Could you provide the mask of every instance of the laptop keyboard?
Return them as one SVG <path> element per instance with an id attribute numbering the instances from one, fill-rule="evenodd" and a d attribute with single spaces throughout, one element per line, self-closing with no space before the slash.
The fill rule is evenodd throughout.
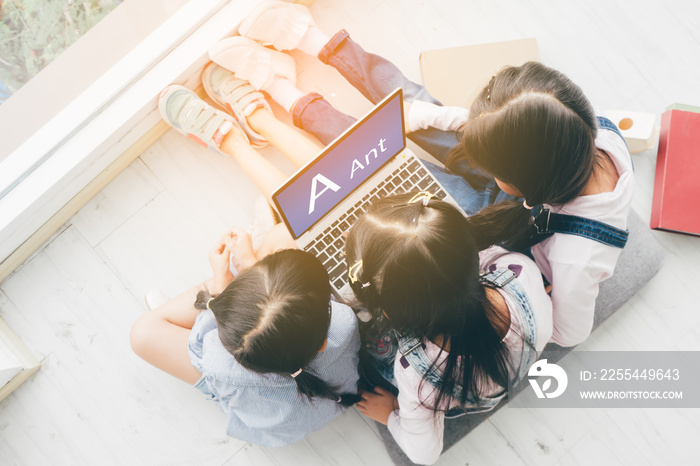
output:
<path id="1" fill-rule="evenodd" d="M 316 255 L 328 270 L 330 281 L 337 290 L 341 289 L 347 281 L 347 266 L 345 260 L 345 244 L 343 233 L 349 230 L 354 221 L 364 213 L 374 200 L 393 194 L 418 191 L 426 191 L 434 194 L 437 199 L 444 199 L 447 195 L 424 166 L 414 159 L 409 159 L 378 185 L 374 188 L 334 222 L 307 246 L 305 250 Z"/>

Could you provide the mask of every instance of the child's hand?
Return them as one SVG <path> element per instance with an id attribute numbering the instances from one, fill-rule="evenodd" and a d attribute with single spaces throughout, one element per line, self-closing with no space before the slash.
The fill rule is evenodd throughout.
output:
<path id="1" fill-rule="evenodd" d="M 213 272 L 214 277 L 213 282 L 213 288 L 209 291 L 213 294 L 222 292 L 233 279 L 233 276 L 230 271 L 229 266 L 230 249 L 224 236 L 210 251 L 208 256 Z"/>
<path id="2" fill-rule="evenodd" d="M 390 414 L 395 410 L 399 409 L 397 398 L 388 391 L 380 387 L 375 387 L 374 392 L 362 391 L 360 393 L 362 400 L 356 405 L 362 414 L 376 421 L 386 425 Z"/>
<path id="3" fill-rule="evenodd" d="M 252 246 L 252 241 L 250 235 L 245 231 L 235 227 L 232 227 L 229 232 L 225 235 L 227 243 L 231 253 L 236 260 L 239 270 L 241 271 L 255 264 L 258 260 Z"/>

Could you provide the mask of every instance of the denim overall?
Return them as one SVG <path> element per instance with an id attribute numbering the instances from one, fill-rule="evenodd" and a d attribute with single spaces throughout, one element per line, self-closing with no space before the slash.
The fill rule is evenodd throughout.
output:
<path id="1" fill-rule="evenodd" d="M 439 390 L 442 374 L 425 353 L 422 340 L 415 337 L 401 336 L 393 330 L 372 339 L 381 343 L 378 347 L 368 343 L 363 351 L 365 364 L 372 364 L 371 371 L 381 376 L 392 385 L 396 394 L 393 364 L 398 349 L 403 360 L 421 374 L 422 378 Z M 481 280 L 483 284 L 502 289 L 511 297 L 516 306 L 522 325 L 523 351 L 513 353 L 520 355 L 518 367 L 511 367 L 509 373 L 514 374 L 511 381 L 516 382 L 524 376 L 530 366 L 538 357 L 535 349 L 536 327 L 533 308 L 525 291 L 511 269 L 482 272 Z M 465 414 L 492 410 L 506 394 L 506 389 L 499 394 L 493 397 L 482 397 L 478 403 L 467 394 L 466 405 L 450 409 L 445 414 L 446 418 L 458 417 Z M 463 387 L 456 385 L 452 394 L 454 399 L 461 399 Z M 385 384 L 372 381 L 374 385 L 381 385 L 387 388 Z"/>
<path id="2" fill-rule="evenodd" d="M 587 238 L 620 249 L 624 248 L 629 236 L 629 231 L 619 229 L 605 223 L 590 219 L 576 216 L 553 213 L 542 205 L 538 205 L 533 208 L 531 212 L 530 224 L 534 227 L 536 241 L 540 242 L 556 233 L 570 234 Z M 617 127 L 608 118 L 597 116 L 600 128 L 611 130 L 617 133 L 621 138 L 623 137 Z"/>

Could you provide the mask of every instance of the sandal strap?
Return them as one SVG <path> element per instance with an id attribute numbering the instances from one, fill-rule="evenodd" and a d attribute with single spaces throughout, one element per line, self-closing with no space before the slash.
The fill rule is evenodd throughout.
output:
<path id="1" fill-rule="evenodd" d="M 203 101 L 194 99 L 187 103 L 183 110 L 185 117 L 181 124 L 184 131 L 194 134 L 208 144 L 217 145 L 213 143 L 213 136 L 217 130 L 226 119 L 225 114 L 217 111 Z"/>
<path id="2" fill-rule="evenodd" d="M 238 116 L 240 114 L 242 118 L 246 118 L 251 113 L 250 111 L 247 115 L 245 111 L 251 104 L 255 104 L 257 106 L 254 108 L 261 108 L 265 107 L 264 103 L 260 101 L 264 100 L 264 96 L 260 92 L 252 90 L 253 92 L 242 95 L 236 98 L 234 105 L 232 106 L 235 114 Z"/>
<path id="3" fill-rule="evenodd" d="M 260 141 L 266 141 L 264 137 L 252 129 L 247 122 L 247 118 L 252 112 L 248 110 L 252 103 L 255 105 L 254 109 L 261 108 L 270 108 L 263 94 L 257 90 L 246 81 L 234 77 L 227 84 L 225 91 L 229 95 L 228 101 L 230 108 L 239 124 L 250 138 Z"/>

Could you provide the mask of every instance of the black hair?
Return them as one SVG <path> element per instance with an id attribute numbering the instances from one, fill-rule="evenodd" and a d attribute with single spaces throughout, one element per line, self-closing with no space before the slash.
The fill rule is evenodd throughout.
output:
<path id="1" fill-rule="evenodd" d="M 470 119 L 462 126 L 460 143 L 450 152 L 447 162 L 448 168 L 461 166 L 466 161 L 471 165 L 516 188 L 523 196 L 528 205 L 533 206 L 546 203 L 555 206 L 566 204 L 581 194 L 600 160 L 594 143 L 597 131 L 597 123 L 593 107 L 580 88 L 561 72 L 536 62 L 530 62 L 518 67 L 508 66 L 499 71 L 481 91 L 470 108 Z M 522 250 L 534 243 L 527 226 L 531 213 L 518 201 L 506 201 L 486 208 L 471 219 L 479 248 L 502 243 L 511 249 Z"/>
<path id="2" fill-rule="evenodd" d="M 331 317 L 330 299 L 331 291 L 327 271 L 316 257 L 303 251 L 290 249 L 278 251 L 264 258 L 256 264 L 240 273 L 221 294 L 214 297 L 206 291 L 199 291 L 194 307 L 202 310 L 207 308 L 207 301 L 216 319 L 219 337 L 223 345 L 243 367 L 258 373 L 275 373 L 290 377 L 300 369 L 303 371 L 293 378 L 299 392 L 309 398 L 318 397 L 330 399 L 350 406 L 361 399 L 355 394 L 339 394 L 336 389 L 311 372 L 308 365 L 317 354 L 326 340 Z"/>
<path id="3" fill-rule="evenodd" d="M 452 204 L 436 199 L 408 203 L 412 194 L 391 196 L 374 202 L 366 214 L 359 218 L 350 230 L 346 240 L 347 263 L 352 267 L 351 285 L 358 301 L 378 318 L 385 312 L 393 328 L 404 334 L 432 340 L 438 336 L 449 342 L 449 349 L 443 373 L 444 377 L 433 410 L 443 410 L 457 383 L 463 387 L 461 403 L 465 403 L 469 395 L 478 400 L 486 382 L 490 380 L 504 387 L 508 384 L 507 348 L 496 328 L 503 320 L 491 303 L 479 279 L 479 257 L 468 220 Z"/>

